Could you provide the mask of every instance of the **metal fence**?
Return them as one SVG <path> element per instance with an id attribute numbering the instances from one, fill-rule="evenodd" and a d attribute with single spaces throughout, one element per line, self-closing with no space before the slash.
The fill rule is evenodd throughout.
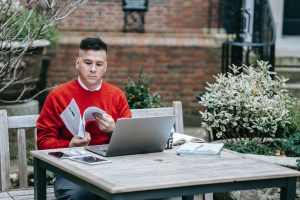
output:
<path id="1" fill-rule="evenodd" d="M 214 28 L 225 31 L 227 35 L 227 41 L 222 44 L 222 72 L 224 73 L 230 71 L 229 66 L 233 64 L 240 66 L 244 64 L 248 65 L 253 64 L 258 60 L 268 61 L 273 66 L 270 70 L 274 71 L 275 59 L 275 26 L 270 6 L 268 0 L 253 0 L 253 6 L 250 10 L 244 7 L 248 0 L 210 0 L 208 23 L 208 30 Z"/>

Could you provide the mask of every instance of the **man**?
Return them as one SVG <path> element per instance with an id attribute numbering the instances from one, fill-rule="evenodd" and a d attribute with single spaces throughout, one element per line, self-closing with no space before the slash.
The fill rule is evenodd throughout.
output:
<path id="1" fill-rule="evenodd" d="M 79 55 L 76 61 L 76 68 L 78 72 L 78 78 L 67 83 L 61 85 L 50 92 L 44 104 L 37 122 L 37 143 L 38 149 L 47 149 L 73 147 L 108 143 L 115 125 L 115 121 L 119 118 L 127 118 L 132 116 L 124 93 L 116 87 L 102 80 L 107 68 L 107 46 L 99 37 L 83 39 L 80 44 Z M 91 106 L 99 107 L 107 113 L 100 116 L 95 116 L 96 120 L 87 122 L 86 125 L 84 138 L 72 135 L 65 125 L 60 116 L 63 111 L 67 108 L 73 98 L 76 102 L 82 115 L 85 109 Z M 54 184 L 54 190 L 57 199 L 97 199 L 96 195 L 73 183 L 63 178 L 58 176 Z"/>

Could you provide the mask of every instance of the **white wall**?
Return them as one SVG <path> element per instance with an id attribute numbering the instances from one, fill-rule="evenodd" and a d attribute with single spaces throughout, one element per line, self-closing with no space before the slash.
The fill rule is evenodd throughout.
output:
<path id="1" fill-rule="evenodd" d="M 277 38 L 281 38 L 282 36 L 283 19 L 284 5 L 284 0 L 269 0 L 270 6 L 271 4 L 272 13 L 274 18 L 276 30 L 276 34 Z"/>

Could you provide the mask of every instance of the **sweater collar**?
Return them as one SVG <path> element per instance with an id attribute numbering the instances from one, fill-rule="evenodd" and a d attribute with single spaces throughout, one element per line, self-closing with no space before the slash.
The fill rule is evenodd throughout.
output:
<path id="1" fill-rule="evenodd" d="M 78 81 L 81 87 L 86 90 L 91 91 L 98 91 L 101 89 L 102 83 L 102 79 L 100 82 L 98 87 L 93 90 L 89 90 L 83 83 L 80 79 L 79 75 L 78 77 Z"/>

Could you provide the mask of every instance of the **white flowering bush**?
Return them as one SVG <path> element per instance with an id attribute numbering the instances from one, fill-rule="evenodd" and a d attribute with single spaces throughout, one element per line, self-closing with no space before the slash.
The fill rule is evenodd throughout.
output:
<path id="1" fill-rule="evenodd" d="M 217 75 L 215 84 L 208 84 L 207 91 L 201 98 L 199 103 L 207 107 L 206 112 L 200 112 L 203 120 L 201 125 L 214 132 L 217 138 L 221 138 L 227 140 L 234 137 L 238 140 L 247 139 L 252 140 L 256 138 L 263 140 L 268 137 L 274 138 L 279 133 L 283 133 L 286 128 L 290 123 L 289 110 L 291 103 L 291 97 L 285 87 L 285 83 L 288 79 L 276 76 L 276 73 L 268 71 L 271 67 L 267 62 L 261 61 L 257 61 L 257 65 L 248 66 L 244 65 L 239 67 L 232 65 L 232 73 L 222 74 Z M 270 78 L 273 73 L 274 79 Z"/>

